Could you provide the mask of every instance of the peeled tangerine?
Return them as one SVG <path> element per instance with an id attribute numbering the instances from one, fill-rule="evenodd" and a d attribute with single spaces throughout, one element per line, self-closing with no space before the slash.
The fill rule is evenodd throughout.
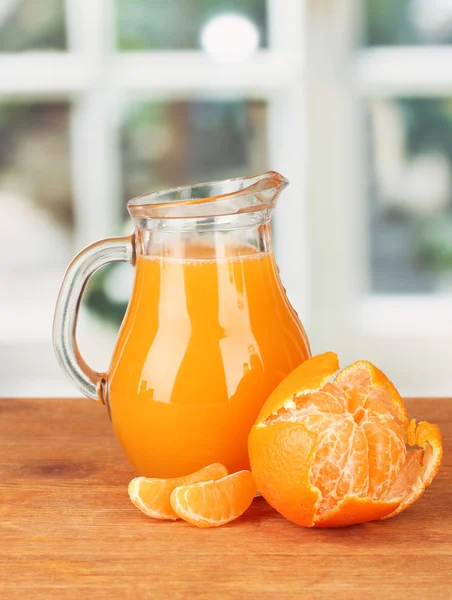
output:
<path id="1" fill-rule="evenodd" d="M 249 452 L 252 471 L 258 488 L 269 504 L 291 521 L 306 527 L 336 527 L 395 516 L 417 500 L 432 481 L 439 468 L 442 456 L 441 434 L 437 426 L 424 421 L 409 421 L 404 403 L 394 386 L 381 371 L 367 361 L 358 361 L 332 377 L 339 369 L 337 355 L 329 351 L 306 361 L 279 384 L 262 409 L 249 437 Z"/>

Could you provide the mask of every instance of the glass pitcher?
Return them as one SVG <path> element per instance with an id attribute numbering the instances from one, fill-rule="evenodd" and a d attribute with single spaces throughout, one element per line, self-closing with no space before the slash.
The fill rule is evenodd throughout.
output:
<path id="1" fill-rule="evenodd" d="M 259 411 L 271 392 L 288 373 L 311 355 L 305 332 L 287 298 L 280 280 L 272 249 L 271 220 L 276 199 L 289 182 L 279 174 L 271 171 L 255 176 L 182 187 L 138 197 L 128 203 L 129 213 L 135 224 L 134 236 L 101 240 L 83 250 L 71 263 L 64 277 L 56 307 L 54 325 L 54 348 L 61 367 L 87 397 L 100 400 L 107 406 L 114 430 L 127 456 L 140 474 L 150 477 L 177 477 L 193 472 L 213 462 L 222 462 L 231 473 L 248 467 L 247 437 Z M 136 269 L 131 299 L 118 336 L 109 372 L 97 373 L 85 362 L 78 348 L 75 335 L 80 301 L 87 282 L 97 268 L 114 261 L 130 262 Z"/>

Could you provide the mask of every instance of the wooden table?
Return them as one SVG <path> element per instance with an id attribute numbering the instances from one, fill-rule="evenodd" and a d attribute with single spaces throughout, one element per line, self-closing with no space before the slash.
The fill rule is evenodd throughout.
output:
<path id="1" fill-rule="evenodd" d="M 97 599 L 192 598 L 224 598 L 377 599 L 452 599 L 452 400 L 440 399 L 411 400 L 407 403 L 410 415 L 436 422 L 444 434 L 445 454 L 439 475 L 422 499 L 407 512 L 391 520 L 366 524 L 339 530 L 310 530 L 301 528 L 280 517 L 262 498 L 256 499 L 246 516 L 223 528 L 199 530 L 183 522 L 167 523 L 150 520 L 132 506 L 127 495 L 127 484 L 135 474 L 122 453 L 113 435 L 105 408 L 87 399 L 0 399 L 0 598 L 50 599 L 55 598 Z"/>

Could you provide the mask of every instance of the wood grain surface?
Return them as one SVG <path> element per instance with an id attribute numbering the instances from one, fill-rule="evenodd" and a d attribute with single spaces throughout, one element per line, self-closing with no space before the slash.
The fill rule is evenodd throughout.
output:
<path id="1" fill-rule="evenodd" d="M 410 415 L 436 422 L 443 432 L 445 447 L 443 465 L 437 478 L 421 500 L 409 510 L 394 519 L 337 530 L 310 530 L 301 528 L 283 519 L 259 497 L 245 516 L 224 528 L 199 530 L 183 522 L 168 523 L 149 520 L 128 501 L 127 484 L 135 474 L 116 442 L 104 407 L 86 399 L 2 399 L 0 403 L 0 598 L 65 599 L 225 598 L 376 599 L 452 599 L 452 399 L 420 399 L 407 402 Z"/>

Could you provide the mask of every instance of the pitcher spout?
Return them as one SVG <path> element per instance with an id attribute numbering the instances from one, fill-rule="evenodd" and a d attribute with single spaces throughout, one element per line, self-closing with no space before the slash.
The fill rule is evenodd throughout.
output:
<path id="1" fill-rule="evenodd" d="M 281 193 L 289 183 L 287 179 L 279 173 L 275 171 L 268 171 L 250 178 L 244 178 L 244 181 L 248 180 L 248 185 L 245 189 L 247 198 L 249 196 L 250 204 L 248 209 L 244 208 L 239 212 L 244 212 L 256 210 L 256 206 L 266 207 L 272 210 L 278 198 Z M 258 203 L 254 202 L 257 198 Z"/>
<path id="2" fill-rule="evenodd" d="M 134 220 L 165 219 L 203 219 L 221 216 L 225 217 L 252 212 L 266 211 L 270 215 L 280 194 L 288 184 L 288 180 L 276 171 L 268 171 L 257 175 L 184 186 L 147 194 L 133 199 L 128 204 L 129 213 Z"/>
<path id="3" fill-rule="evenodd" d="M 281 192 L 289 183 L 288 179 L 276 171 L 270 170 L 253 177 L 245 178 L 244 177 L 244 181 L 249 180 L 248 187 L 249 185 L 249 189 L 255 186 L 261 186 L 263 190 L 273 191 L 277 194 Z"/>

